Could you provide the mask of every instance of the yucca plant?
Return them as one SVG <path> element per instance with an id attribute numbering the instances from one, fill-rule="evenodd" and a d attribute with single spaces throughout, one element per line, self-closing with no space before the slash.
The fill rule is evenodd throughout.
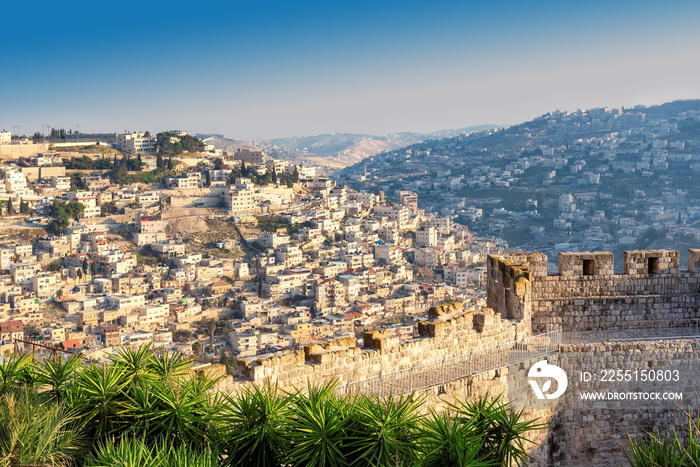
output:
<path id="1" fill-rule="evenodd" d="M 210 449 L 200 450 L 187 448 L 182 445 L 176 448 L 169 442 L 160 440 L 150 442 L 138 437 L 133 438 L 122 438 L 117 441 L 106 442 L 99 445 L 95 453 L 90 455 L 84 463 L 84 467 L 216 467 L 218 454 Z"/>
<path id="2" fill-rule="evenodd" d="M 183 353 L 179 351 L 170 353 L 170 352 L 161 351 L 161 352 L 148 359 L 145 364 L 148 371 L 153 374 L 159 377 L 176 378 L 187 376 L 189 373 L 189 369 L 192 365 L 192 360 L 185 357 Z"/>
<path id="3" fill-rule="evenodd" d="M 531 457 L 528 453 L 528 446 L 537 444 L 525 437 L 526 433 L 543 428 L 545 424 L 540 424 L 535 420 L 523 421 L 523 411 L 516 411 L 509 408 L 507 404 L 502 402 L 499 395 L 493 399 L 483 396 L 475 402 L 463 401 L 449 405 L 457 421 L 467 424 L 474 430 L 484 435 L 484 443 L 481 454 L 486 458 L 495 460 L 499 465 L 516 465 L 525 464 Z"/>
<path id="4" fill-rule="evenodd" d="M 79 411 L 89 433 L 94 439 L 102 439 L 117 429 L 118 415 L 123 403 L 125 396 L 124 392 L 130 382 L 123 369 L 112 365 L 89 365 L 81 368 L 75 380 L 75 384 L 71 385 L 65 392 L 65 401 Z"/>
<path id="5" fill-rule="evenodd" d="M 75 379 L 82 364 L 82 358 L 77 355 L 72 355 L 67 358 L 62 355 L 56 355 L 56 356 L 44 359 L 42 363 L 37 367 L 36 379 L 36 383 L 49 388 L 43 394 L 59 401 L 64 397 L 66 389 Z"/>
<path id="6" fill-rule="evenodd" d="M 79 414 L 70 410 L 62 403 L 45 400 L 32 390 L 14 393 L 7 393 L 0 397 L 0 466 L 6 466 L 39 464 L 53 466 L 66 466 L 72 464 L 83 455 L 87 443 L 82 431 Z"/>
<path id="7" fill-rule="evenodd" d="M 234 396 L 224 394 L 221 412 L 215 416 L 216 432 L 215 440 L 222 457 L 222 466 L 240 466 L 271 467 L 280 465 L 288 446 L 285 437 L 286 423 L 290 415 L 290 405 L 293 399 L 293 395 L 278 391 L 277 385 L 268 384 L 246 388 L 241 393 Z"/>
<path id="8" fill-rule="evenodd" d="M 686 414 L 688 421 L 687 433 L 683 433 L 676 430 L 665 432 L 662 438 L 661 434 L 647 433 L 645 437 L 635 441 L 630 436 L 630 451 L 623 447 L 623 452 L 630 466 L 635 467 L 700 467 L 700 448 L 699 444 L 700 424 L 700 417 L 694 421 L 690 414 Z"/>
<path id="9" fill-rule="evenodd" d="M 653 435 L 649 435 L 648 439 L 635 442 L 631 440 L 631 453 L 624 449 L 624 454 L 630 465 L 636 467 L 684 467 L 694 465 L 689 463 L 685 462 L 685 455 L 676 436 L 670 438 L 668 430 L 663 437 Z"/>
<path id="10" fill-rule="evenodd" d="M 212 422 L 215 413 L 219 411 L 219 399 L 209 391 L 218 381 L 207 377 L 196 377 L 191 379 L 173 380 L 169 379 L 155 380 L 149 383 L 129 384 L 128 390 L 119 406 L 112 434 L 119 435 L 127 433 L 143 435 L 147 440 L 166 437 L 172 441 L 174 445 L 203 446 L 209 442 Z"/>
<path id="11" fill-rule="evenodd" d="M 154 367 L 156 358 L 152 342 L 148 342 L 135 349 L 128 347 L 120 347 L 110 356 L 112 365 L 121 369 L 125 372 L 126 377 L 136 384 L 147 383 L 166 376 L 166 374 L 159 375 L 152 371 Z"/>
<path id="12" fill-rule="evenodd" d="M 0 358 L 0 395 L 28 388 L 33 388 L 36 378 L 37 368 L 30 354 L 22 354 L 15 356 L 11 356 L 4 358 Z"/>
<path id="13" fill-rule="evenodd" d="M 390 395 L 383 399 L 376 396 L 361 396 L 354 400 L 350 407 L 351 424 L 348 431 L 350 435 L 347 445 L 349 451 L 348 456 L 352 465 L 359 466 L 369 465 L 378 466 L 408 465 L 414 462 L 416 457 L 415 444 L 419 437 L 419 424 L 422 417 L 419 411 L 425 399 L 412 394 L 397 397 Z"/>
<path id="14" fill-rule="evenodd" d="M 350 464 L 345 454 L 348 448 L 351 405 L 348 399 L 336 396 L 336 385 L 332 383 L 316 386 L 309 382 L 306 393 L 297 390 L 293 396 L 290 415 L 287 421 L 286 437 L 288 441 L 286 463 L 296 466 L 321 467 L 337 467 L 346 466 Z"/>
<path id="15" fill-rule="evenodd" d="M 486 457 L 483 453 L 485 442 L 485 434 L 478 431 L 474 424 L 458 419 L 448 412 L 432 412 L 422 421 L 416 446 L 418 453 L 418 458 L 414 465 L 418 467 L 480 467 L 501 465 L 494 460 Z"/>

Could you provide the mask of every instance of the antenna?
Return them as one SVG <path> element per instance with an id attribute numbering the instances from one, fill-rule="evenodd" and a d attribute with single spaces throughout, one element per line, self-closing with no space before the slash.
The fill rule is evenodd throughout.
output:
<path id="1" fill-rule="evenodd" d="M 79 134 L 80 125 L 76 123 L 76 132 Z"/>

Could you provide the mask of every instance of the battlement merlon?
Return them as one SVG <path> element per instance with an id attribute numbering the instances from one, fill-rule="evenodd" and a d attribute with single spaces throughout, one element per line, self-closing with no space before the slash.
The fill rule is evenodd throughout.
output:
<path id="1" fill-rule="evenodd" d="M 676 250 L 638 250 L 634 251 L 624 251 L 624 274 L 637 275 L 658 275 L 679 274 L 679 252 Z M 690 253 L 689 255 L 689 264 L 690 262 Z"/>
<path id="2" fill-rule="evenodd" d="M 574 276 L 614 275 L 614 254 L 610 252 L 567 252 L 558 254 L 558 272 L 561 277 Z"/>
<path id="3" fill-rule="evenodd" d="M 623 275 L 645 276 L 650 275 L 677 275 L 680 271 L 680 256 L 678 250 L 666 249 L 656 250 L 630 250 L 624 252 L 623 268 Z M 558 254 L 558 277 L 607 276 L 616 275 L 614 268 L 614 254 L 606 251 L 597 251 L 593 252 L 564 252 Z M 529 281 L 540 282 L 537 280 L 547 277 L 547 257 L 541 253 L 509 253 L 495 256 L 501 259 L 501 268 L 513 267 L 529 272 Z M 688 273 L 700 273 L 700 249 L 688 249 Z M 497 276 L 489 275 L 489 280 L 499 280 Z"/>
<path id="4" fill-rule="evenodd" d="M 688 271 L 692 273 L 700 273 L 700 249 L 688 249 Z"/>

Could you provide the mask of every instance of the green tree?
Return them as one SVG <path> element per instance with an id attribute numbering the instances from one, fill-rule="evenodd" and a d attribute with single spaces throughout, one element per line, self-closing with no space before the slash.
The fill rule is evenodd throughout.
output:
<path id="1" fill-rule="evenodd" d="M 117 213 L 119 210 L 115 201 L 109 201 L 111 202 L 103 203 L 101 206 L 101 212 L 103 216 L 106 216 Z"/>
<path id="2" fill-rule="evenodd" d="M 211 319 L 213 320 L 208 321 L 207 326 L 207 330 L 209 331 L 210 341 L 210 346 L 213 350 L 214 348 L 214 342 L 213 344 L 214 332 L 217 328 L 217 324 L 216 320 Z"/>
<path id="3" fill-rule="evenodd" d="M 190 153 L 203 151 L 205 146 L 204 142 L 199 138 L 189 135 L 179 135 L 173 132 L 161 132 L 156 135 L 156 146 L 159 153 L 168 156 L 175 156 L 185 152 Z"/>
<path id="4" fill-rule="evenodd" d="M 54 235 L 63 235 L 66 231 L 70 225 L 70 219 L 65 211 L 63 211 L 56 215 L 53 220 L 48 223 L 47 230 Z"/>
<path id="5" fill-rule="evenodd" d="M 73 217 L 76 221 L 78 219 L 80 214 L 85 211 L 85 204 L 75 201 L 71 201 L 65 204 L 65 210 L 68 215 Z"/>

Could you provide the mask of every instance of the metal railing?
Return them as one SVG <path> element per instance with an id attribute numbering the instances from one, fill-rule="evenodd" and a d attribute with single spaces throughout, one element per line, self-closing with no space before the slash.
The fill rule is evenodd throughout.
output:
<path id="1" fill-rule="evenodd" d="M 548 355 L 558 351 L 561 344 L 561 330 L 555 330 L 546 333 L 504 343 L 492 347 L 474 351 L 460 355 L 405 369 L 388 373 L 381 372 L 376 376 L 348 383 L 340 388 L 345 390 L 345 394 L 375 394 L 381 397 L 390 394 L 403 394 L 432 387 L 438 386 L 450 381 L 471 376 L 538 357 Z"/>
<path id="2" fill-rule="evenodd" d="M 563 331 L 563 339 L 565 343 L 611 342 L 620 341 L 643 340 L 678 339 L 695 339 L 700 338 L 700 319 L 684 319 L 676 320 L 670 319 L 668 320 L 644 320 L 609 322 L 604 322 L 589 326 Z"/>

